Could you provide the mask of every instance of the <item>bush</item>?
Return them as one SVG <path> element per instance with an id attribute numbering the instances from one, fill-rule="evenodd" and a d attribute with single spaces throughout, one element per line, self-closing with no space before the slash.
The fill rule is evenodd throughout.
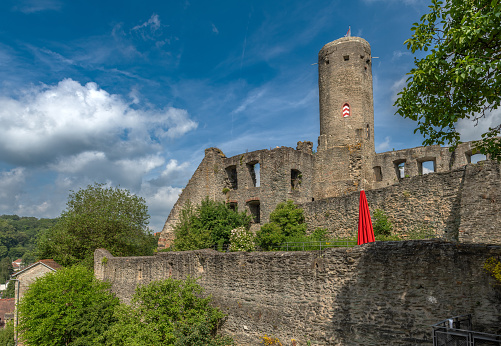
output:
<path id="1" fill-rule="evenodd" d="M 305 220 L 302 209 L 299 208 L 290 200 L 286 202 L 279 203 L 275 209 L 270 215 L 270 222 L 262 226 L 260 230 L 256 232 L 256 244 L 264 250 L 269 250 L 276 249 L 275 244 L 281 243 L 293 238 L 304 237 L 306 234 L 307 225 L 305 224 Z"/>
<path id="2" fill-rule="evenodd" d="M 250 216 L 244 212 L 239 213 L 229 208 L 225 203 L 212 201 L 208 197 L 196 208 L 188 201 L 181 211 L 180 221 L 174 228 L 175 239 L 174 240 L 174 246 L 175 250 L 191 250 L 207 248 L 215 244 L 221 245 L 226 245 L 230 244 L 231 230 L 237 228 L 242 227 L 248 229 L 250 225 Z"/>
<path id="3" fill-rule="evenodd" d="M 23 343 L 31 345 L 60 346 L 67 345 L 94 345 L 98 344 L 95 339 L 103 333 L 115 320 L 113 316 L 114 307 L 118 305 L 118 299 L 109 292 L 110 284 L 97 280 L 91 271 L 82 266 L 76 266 L 69 268 L 63 268 L 55 272 L 44 275 L 31 284 L 21 300 L 19 306 L 20 323 L 19 328 Z"/>
<path id="4" fill-rule="evenodd" d="M 373 214 L 373 221 L 374 219 L 373 226 L 374 234 L 376 237 L 379 236 L 390 236 L 393 229 L 393 224 L 389 221 L 387 216 L 385 212 L 379 209 L 376 209 Z"/>
<path id="5" fill-rule="evenodd" d="M 239 227 L 231 231 L 230 242 L 230 251 L 250 251 L 254 250 L 255 246 L 254 241 L 254 237 L 253 233 L 249 230 L 243 227 Z"/>
<path id="6" fill-rule="evenodd" d="M 137 287 L 130 306 L 123 304 L 116 309 L 114 317 L 118 320 L 98 341 L 100 345 L 118 346 L 129 345 L 203 345 L 220 346 L 233 344 L 231 339 L 215 335 L 225 315 L 217 308 L 212 306 L 210 297 L 203 298 L 203 289 L 197 284 L 195 279 L 189 277 L 184 281 L 170 278 L 162 281 L 155 281 L 143 286 Z"/>
<path id="7" fill-rule="evenodd" d="M 493 257 L 489 257 L 484 264 L 484 268 L 489 274 L 495 278 L 498 284 L 501 284 L 501 262 L 495 258 Z"/>
<path id="8" fill-rule="evenodd" d="M 13 321 L 11 321 L 6 324 L 4 328 L 0 328 L 0 346 L 15 346 L 14 335 L 14 325 Z"/>

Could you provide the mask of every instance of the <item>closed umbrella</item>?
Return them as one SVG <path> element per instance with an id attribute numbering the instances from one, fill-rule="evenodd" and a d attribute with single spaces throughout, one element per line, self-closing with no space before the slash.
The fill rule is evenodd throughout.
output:
<path id="1" fill-rule="evenodd" d="M 370 242 L 374 242 L 375 240 L 369 209 L 367 200 L 364 189 L 360 191 L 359 212 L 358 233 L 358 237 L 357 244 L 360 245 Z"/>

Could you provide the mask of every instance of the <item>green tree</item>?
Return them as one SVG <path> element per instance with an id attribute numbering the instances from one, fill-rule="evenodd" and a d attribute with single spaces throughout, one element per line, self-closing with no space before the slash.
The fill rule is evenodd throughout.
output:
<path id="1" fill-rule="evenodd" d="M 424 145 L 441 144 L 450 143 L 453 149 L 460 141 L 460 136 L 455 127 L 458 120 L 471 119 L 475 123 L 488 113 L 497 109 L 501 103 L 501 0 L 432 0 L 429 13 L 422 16 L 419 23 L 415 23 L 411 29 L 413 33 L 412 37 L 404 42 L 413 53 L 423 50 L 430 53 L 422 59 L 415 59 L 415 67 L 410 71 L 406 86 L 395 103 L 398 108 L 397 114 L 418 121 L 416 130 L 425 136 Z M 501 160 L 501 140 L 495 136 L 500 134 L 501 124 L 496 124 L 490 130 L 482 135 L 482 140 L 476 143 L 478 151 L 483 154 L 490 154 L 492 159 Z"/>
<path id="2" fill-rule="evenodd" d="M 13 268 L 11 259 L 8 257 L 4 257 L 0 262 L 0 284 L 5 284 L 5 283 L 10 277 L 13 272 Z"/>
<path id="3" fill-rule="evenodd" d="M 44 275 L 31 284 L 21 300 L 19 306 L 20 325 L 19 323 L 20 336 L 25 343 L 31 345 L 61 346 L 66 345 L 97 345 L 96 338 L 104 333 L 107 328 L 116 321 L 113 315 L 114 308 L 118 305 L 118 298 L 114 297 L 109 291 L 110 284 L 97 280 L 89 269 L 82 266 L 75 266 L 68 268 L 63 268 L 55 272 Z"/>
<path id="4" fill-rule="evenodd" d="M 174 241 L 174 248 L 177 250 L 190 250 L 207 248 L 215 244 L 221 245 L 230 243 L 231 230 L 240 227 L 249 228 L 251 217 L 244 212 L 239 213 L 229 208 L 225 203 L 212 201 L 208 197 L 203 200 L 201 204 L 195 207 L 188 201 L 181 211 L 180 220 L 178 224 L 174 227 L 175 240 Z"/>
<path id="5" fill-rule="evenodd" d="M 0 346 L 15 346 L 14 335 L 14 326 L 13 321 L 11 321 L 6 324 L 4 328 L 0 328 Z"/>
<path id="6" fill-rule="evenodd" d="M 90 268 L 93 264 L 93 253 L 96 248 L 106 248 L 115 256 L 130 256 L 151 255 L 156 245 L 155 239 L 147 227 L 149 217 L 144 199 L 132 194 L 128 190 L 119 188 L 105 187 L 101 184 L 95 184 L 70 194 L 66 209 L 61 215 L 57 224 L 41 235 L 38 243 L 37 258 L 51 258 L 66 266 L 80 263 Z"/>
<path id="7" fill-rule="evenodd" d="M 307 227 L 302 209 L 296 206 L 290 199 L 289 201 L 278 204 L 275 209 L 270 215 L 270 222 L 263 225 L 260 230 L 256 232 L 256 244 L 265 250 L 269 250 L 273 249 L 275 244 L 287 241 L 288 239 L 301 237 L 305 237 Z"/>
<path id="8" fill-rule="evenodd" d="M 165 345 L 232 345 L 232 339 L 216 336 L 217 329 L 223 320 L 224 315 L 219 309 L 212 306 L 210 297 L 202 297 L 203 289 L 197 284 L 195 279 L 189 277 L 184 281 L 170 278 L 162 281 L 155 281 L 143 286 L 138 286 L 132 300 L 131 305 L 120 305 L 115 311 L 116 323 L 98 339 L 100 345 L 120 346 Z"/>
<path id="9" fill-rule="evenodd" d="M 14 298 L 15 294 L 15 281 L 11 280 L 8 283 L 7 287 L 2 296 L 2 298 Z"/>

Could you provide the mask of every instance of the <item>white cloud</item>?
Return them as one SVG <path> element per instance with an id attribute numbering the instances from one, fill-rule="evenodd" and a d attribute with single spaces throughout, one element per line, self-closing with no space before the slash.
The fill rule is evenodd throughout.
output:
<path id="1" fill-rule="evenodd" d="M 390 148 L 390 137 L 388 136 L 386 136 L 384 141 L 376 145 L 376 151 L 379 152 L 384 152 L 389 150 Z"/>
<path id="2" fill-rule="evenodd" d="M 22 12 L 26 14 L 34 13 L 43 11 L 52 10 L 59 11 L 62 7 L 62 2 L 58 0 L 21 0 L 18 5 L 13 8 L 13 10 Z"/>
<path id="3" fill-rule="evenodd" d="M 254 103 L 258 100 L 264 95 L 265 91 L 265 90 L 262 89 L 260 90 L 255 91 L 244 100 L 236 109 L 232 111 L 233 114 L 237 114 L 242 112 L 250 105 Z"/>
<path id="4" fill-rule="evenodd" d="M 407 84 L 407 80 L 408 76 L 404 75 L 404 76 L 394 82 L 391 87 L 392 94 L 391 99 L 392 103 L 393 103 L 397 100 L 398 96 L 397 94 L 402 91 L 402 90 Z"/>
<path id="5" fill-rule="evenodd" d="M 116 159 L 117 155 L 126 158 L 132 156 L 142 156 L 158 149 L 164 138 L 176 138 L 197 127 L 197 123 L 190 119 L 188 114 L 185 110 L 168 107 L 164 109 L 138 109 L 117 95 L 110 94 L 93 83 L 82 84 L 70 79 L 66 79 L 53 86 L 32 87 L 18 98 L 0 97 L 0 120 L 2 124 L 0 131 L 0 159 L 10 163 L 26 165 L 55 163 L 62 158 L 86 153 L 88 159 L 91 152 L 100 152 Z M 137 94 L 132 103 L 139 103 Z"/>
<path id="6" fill-rule="evenodd" d="M 148 21 L 145 22 L 132 28 L 133 32 L 134 31 L 140 30 L 144 28 L 148 28 L 153 32 L 159 29 L 161 25 L 161 23 L 157 14 L 153 14 Z"/>
<path id="7" fill-rule="evenodd" d="M 477 140 L 481 139 L 481 134 L 487 132 L 490 127 L 495 127 L 501 124 L 501 109 L 497 109 L 489 113 L 483 118 L 479 119 L 478 124 L 474 121 L 467 119 L 461 119 L 456 125 L 456 129 L 461 135 L 461 141 L 468 141 Z"/>

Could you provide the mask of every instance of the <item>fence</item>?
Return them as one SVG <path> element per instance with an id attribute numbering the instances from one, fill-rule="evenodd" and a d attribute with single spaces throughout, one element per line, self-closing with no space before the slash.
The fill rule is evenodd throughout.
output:
<path id="1" fill-rule="evenodd" d="M 456 316 L 439 322 L 433 325 L 433 346 L 490 346 L 501 346 L 501 335 L 497 335 L 473 331 L 472 320 L 471 314 L 466 315 Z"/>

